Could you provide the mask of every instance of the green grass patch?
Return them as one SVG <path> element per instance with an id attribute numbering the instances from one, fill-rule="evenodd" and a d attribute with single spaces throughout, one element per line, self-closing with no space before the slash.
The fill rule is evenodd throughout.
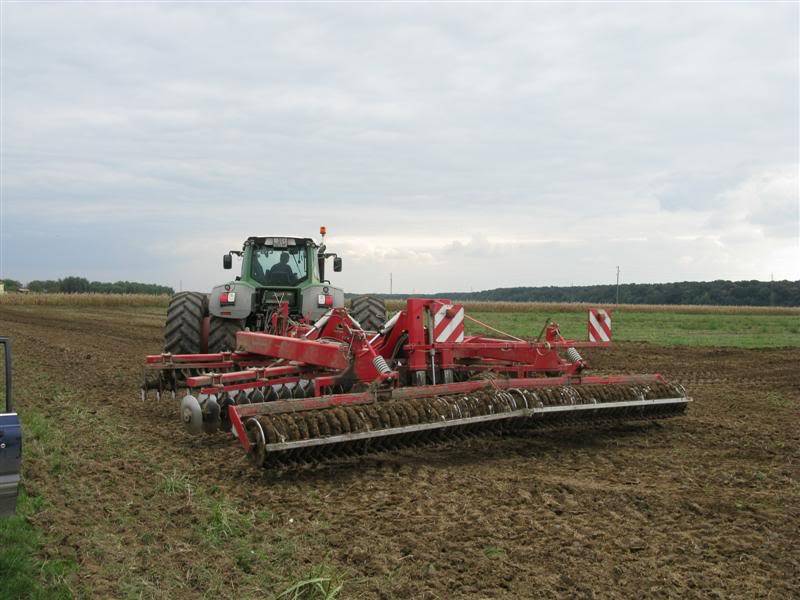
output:
<path id="1" fill-rule="evenodd" d="M 187 474 L 179 472 L 178 470 L 174 470 L 170 474 L 161 474 L 162 479 L 158 487 L 159 491 L 169 496 L 186 496 L 187 502 L 191 502 L 194 487 Z"/>
<path id="2" fill-rule="evenodd" d="M 306 571 L 297 555 L 299 548 L 311 542 L 308 532 L 292 532 L 292 521 L 283 524 L 271 511 L 262 508 L 244 509 L 233 500 L 218 485 L 206 486 L 199 484 L 190 474 L 174 471 L 161 473 L 152 490 L 186 505 L 181 510 L 193 515 L 191 542 L 197 553 L 206 556 L 213 556 L 223 548 L 229 562 L 229 573 L 247 593 L 267 593 L 274 598 L 278 593 L 287 592 L 289 598 L 336 598 L 343 580 L 331 570 L 319 567 Z M 224 582 L 216 577 L 215 573 L 198 564 L 187 574 L 186 583 L 192 588 L 225 595 L 221 587 Z M 132 578 L 124 582 L 125 593 L 136 598 L 138 591 L 148 597 L 148 581 Z"/>
<path id="3" fill-rule="evenodd" d="M 791 399 L 786 397 L 779 392 L 773 391 L 766 391 L 765 397 L 768 403 L 775 407 L 780 408 L 786 408 L 791 407 L 793 403 Z"/>
<path id="4" fill-rule="evenodd" d="M 210 500 L 209 516 L 206 528 L 206 533 L 211 539 L 216 541 L 226 538 L 241 536 L 253 523 L 253 515 L 245 515 L 239 512 L 234 504 L 227 499 Z"/>
<path id="5" fill-rule="evenodd" d="M 638 312 L 626 310 L 612 312 L 612 339 L 618 341 L 643 341 L 661 345 L 715 346 L 749 348 L 800 347 L 800 317 L 793 315 L 743 314 L 678 314 L 667 312 Z M 555 320 L 560 326 L 563 335 L 568 338 L 583 340 L 587 338 L 587 315 L 583 312 L 480 312 L 468 314 L 478 320 L 517 337 L 530 338 L 538 336 L 548 318 Z M 467 319 L 466 328 L 468 333 L 496 334 Z"/>
<path id="6" fill-rule="evenodd" d="M 21 489 L 16 515 L 0 519 L 0 599 L 50 599 L 73 598 L 67 582 L 68 577 L 77 570 L 77 564 L 70 560 L 42 560 L 38 558 L 43 544 L 42 536 L 29 522 L 30 517 L 44 509 L 44 500 L 40 497 L 30 497 Z"/>
<path id="7" fill-rule="evenodd" d="M 484 553 L 487 558 L 492 559 L 505 558 L 506 554 L 507 554 L 505 550 L 501 548 L 489 546 L 484 548 Z"/>
<path id="8" fill-rule="evenodd" d="M 326 565 L 317 565 L 304 577 L 290 586 L 278 595 L 277 599 L 290 600 L 335 600 L 339 595 L 343 586 L 341 579 L 335 571 Z"/>

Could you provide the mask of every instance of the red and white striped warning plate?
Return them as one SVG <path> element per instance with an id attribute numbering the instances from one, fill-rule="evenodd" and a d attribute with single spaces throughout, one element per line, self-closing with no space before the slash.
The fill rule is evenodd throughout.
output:
<path id="1" fill-rule="evenodd" d="M 600 309 L 590 308 L 588 312 L 588 337 L 590 342 L 611 342 L 611 316 L 609 312 L 604 309 Z"/>
<path id="2" fill-rule="evenodd" d="M 434 321 L 434 338 L 435 342 L 462 342 L 464 338 L 464 309 L 462 305 L 442 304 L 434 302 L 432 309 Z"/>

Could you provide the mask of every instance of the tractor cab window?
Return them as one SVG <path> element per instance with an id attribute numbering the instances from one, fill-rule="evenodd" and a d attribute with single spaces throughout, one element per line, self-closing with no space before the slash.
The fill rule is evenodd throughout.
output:
<path id="1" fill-rule="evenodd" d="M 263 285 L 272 286 L 293 286 L 307 278 L 306 247 L 296 245 L 283 248 L 277 248 L 269 246 L 261 246 L 254 249 L 251 271 L 252 277 Z"/>

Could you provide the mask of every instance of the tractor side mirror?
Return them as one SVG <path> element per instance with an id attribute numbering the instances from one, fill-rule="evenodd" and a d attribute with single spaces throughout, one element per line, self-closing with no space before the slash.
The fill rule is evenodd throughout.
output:
<path id="1" fill-rule="evenodd" d="M 333 261 L 333 268 L 334 272 L 341 272 L 342 270 L 342 258 L 338 257 L 335 257 Z"/>
<path id="2" fill-rule="evenodd" d="M 223 255 L 223 268 L 226 269 L 231 269 L 232 267 L 232 256 L 230 253 L 226 253 L 228 254 Z"/>

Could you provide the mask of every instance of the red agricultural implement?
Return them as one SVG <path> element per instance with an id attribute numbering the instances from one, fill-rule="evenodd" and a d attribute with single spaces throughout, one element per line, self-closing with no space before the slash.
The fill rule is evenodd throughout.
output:
<path id="1" fill-rule="evenodd" d="M 268 332 L 241 331 L 236 334 L 237 351 L 212 354 L 156 355 L 146 357 L 144 394 L 149 388 L 161 393 L 186 387 L 188 392 L 181 401 L 181 417 L 189 432 L 232 431 L 257 465 L 312 461 L 334 455 L 377 450 L 469 433 L 498 432 L 523 428 L 627 420 L 658 419 L 682 414 L 690 400 L 681 386 L 668 383 L 659 375 L 611 376 L 586 376 L 587 365 L 577 349 L 610 346 L 610 316 L 604 311 L 590 311 L 588 342 L 563 339 L 557 324 L 548 322 L 536 341 L 470 336 L 464 334 L 464 308 L 445 299 L 408 299 L 405 309 L 397 313 L 377 332 L 365 331 L 344 308 L 332 309 L 312 325 L 289 320 L 286 310 L 275 312 Z"/>

